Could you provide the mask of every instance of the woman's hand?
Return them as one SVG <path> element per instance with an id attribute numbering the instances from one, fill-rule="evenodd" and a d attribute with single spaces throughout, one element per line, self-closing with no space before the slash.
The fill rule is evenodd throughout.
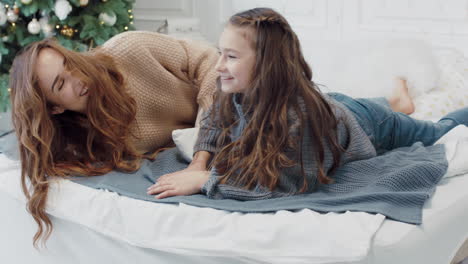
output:
<path id="1" fill-rule="evenodd" d="M 199 193 L 202 187 L 207 181 L 209 177 L 209 171 L 203 170 L 197 170 L 189 167 L 189 168 L 173 173 L 164 175 L 160 177 L 154 185 L 150 186 L 147 190 L 147 194 L 153 195 L 156 194 L 155 198 L 160 199 L 173 196 L 186 195 L 190 195 L 194 194 Z"/>

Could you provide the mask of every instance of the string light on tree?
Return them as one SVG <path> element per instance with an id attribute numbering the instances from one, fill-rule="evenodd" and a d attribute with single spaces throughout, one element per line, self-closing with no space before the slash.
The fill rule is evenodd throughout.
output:
<path id="1" fill-rule="evenodd" d="M 135 24 L 134 23 L 133 21 L 133 17 L 134 17 L 132 13 L 134 11 L 131 9 L 128 10 L 129 16 L 130 20 L 131 19 L 129 23 L 131 25 Z M 129 27 L 126 27 L 127 29 L 124 30 L 128 30 L 128 28 Z"/>
<path id="2" fill-rule="evenodd" d="M 31 0 L 21 0 L 21 3 L 27 5 L 31 3 L 33 1 Z"/>
<path id="3" fill-rule="evenodd" d="M 89 1 L 90 0 L 80 0 L 80 6 L 84 7 L 84 6 L 88 5 Z"/>

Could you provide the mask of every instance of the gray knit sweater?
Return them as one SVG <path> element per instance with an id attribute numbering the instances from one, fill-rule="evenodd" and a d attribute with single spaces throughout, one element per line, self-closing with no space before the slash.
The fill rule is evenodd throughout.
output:
<path id="1" fill-rule="evenodd" d="M 212 169 L 209 180 L 202 188 L 202 192 L 206 194 L 208 197 L 217 199 L 228 198 L 239 200 L 254 200 L 293 195 L 298 193 L 302 186 L 303 182 L 303 177 L 301 171 L 300 162 L 294 157 L 300 157 L 294 153 L 286 153 L 290 158 L 295 159 L 297 166 L 282 169 L 278 186 L 272 191 L 263 186 L 257 185 L 252 190 L 227 184 L 218 184 L 221 175 L 217 173 L 216 168 Z M 370 158 L 376 156 L 375 148 L 350 111 L 342 104 L 325 95 L 325 97 L 330 104 L 338 121 L 337 135 L 339 143 L 345 151 L 342 155 L 340 163 L 342 165 L 348 162 Z M 305 192 L 312 192 L 317 186 L 317 163 L 315 159 L 315 148 L 312 144 L 307 125 L 305 127 L 302 148 L 302 154 L 305 173 L 309 189 Z M 211 126 L 209 110 L 202 120 L 199 135 L 193 152 L 202 151 L 207 151 L 212 153 L 216 153 L 216 141 L 221 131 Z M 234 141 L 240 138 L 245 127 L 248 122 L 248 118 L 243 112 L 242 106 L 240 103 L 240 94 L 235 94 L 232 102 L 236 110 L 235 114 L 235 118 L 239 120 L 238 124 L 231 129 L 230 134 L 231 140 Z M 328 175 L 333 163 L 333 159 L 332 154 L 328 145 L 324 144 L 325 149 L 324 162 L 324 170 Z M 289 122 L 292 128 L 290 131 L 291 135 L 298 135 L 299 132 L 296 125 L 299 121 L 297 114 L 293 111 L 289 111 Z M 303 101 L 299 100 L 300 109 L 305 110 L 305 105 Z"/>

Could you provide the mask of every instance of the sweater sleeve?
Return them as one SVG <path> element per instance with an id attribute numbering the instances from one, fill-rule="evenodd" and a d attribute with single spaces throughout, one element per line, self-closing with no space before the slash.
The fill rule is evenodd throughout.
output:
<path id="1" fill-rule="evenodd" d="M 215 67 L 218 58 L 218 54 L 216 49 L 207 43 L 200 41 L 185 39 L 179 39 L 166 35 L 154 32 L 140 31 L 131 31 L 117 35 L 107 42 L 105 44 L 106 49 L 110 49 L 114 55 L 124 56 L 133 63 L 141 63 L 141 55 L 145 56 L 145 63 L 144 67 L 159 67 L 169 72 L 181 81 L 192 84 L 197 94 L 196 99 L 199 106 L 206 110 L 211 104 L 216 85 L 216 79 L 217 75 Z"/>
<path id="2" fill-rule="evenodd" d="M 194 147 L 194 153 L 201 151 L 207 151 L 212 153 L 216 153 L 216 143 L 218 138 L 221 133 L 220 129 L 213 127 L 211 117 L 211 113 L 213 109 L 213 105 L 208 111 L 204 112 L 202 117 L 200 121 L 200 127 L 197 140 Z"/>

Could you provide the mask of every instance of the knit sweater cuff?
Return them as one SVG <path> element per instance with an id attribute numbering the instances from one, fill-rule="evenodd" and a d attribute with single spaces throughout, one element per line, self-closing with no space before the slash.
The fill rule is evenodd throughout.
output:
<path id="1" fill-rule="evenodd" d="M 218 185 L 219 178 L 220 177 L 216 175 L 212 169 L 210 176 L 207 182 L 202 186 L 201 191 L 204 194 L 209 198 L 212 199 L 219 198 L 219 191 L 216 190 Z"/>
<path id="2" fill-rule="evenodd" d="M 213 153 L 217 152 L 216 151 L 216 144 L 219 134 L 218 130 L 212 129 L 207 129 L 205 125 L 204 127 L 203 124 L 199 131 L 197 140 L 194 146 L 194 153 L 198 152 L 199 151 L 207 151 Z"/>
<path id="3" fill-rule="evenodd" d="M 194 146 L 193 154 L 194 153 L 201 151 L 206 151 L 211 153 L 215 153 L 216 151 L 216 147 L 210 144 L 206 143 L 199 143 Z"/>

